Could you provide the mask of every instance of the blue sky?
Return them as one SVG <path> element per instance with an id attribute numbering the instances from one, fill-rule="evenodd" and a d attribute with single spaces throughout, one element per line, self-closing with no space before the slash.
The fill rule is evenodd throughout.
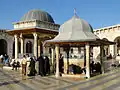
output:
<path id="1" fill-rule="evenodd" d="M 13 25 L 11 24 L 14 22 L 18 22 L 23 16 L 26 13 L 30 10 L 33 9 L 40 9 L 45 11 L 52 15 L 53 18 L 56 23 L 61 25 L 62 24 L 67 20 L 69 20 L 74 14 L 74 8 L 76 8 L 77 14 L 79 17 L 85 20 L 89 23 L 91 24 L 94 29 L 117 24 L 120 24 L 120 0 L 84 0 L 0 0 L 0 29 L 13 29 Z"/>

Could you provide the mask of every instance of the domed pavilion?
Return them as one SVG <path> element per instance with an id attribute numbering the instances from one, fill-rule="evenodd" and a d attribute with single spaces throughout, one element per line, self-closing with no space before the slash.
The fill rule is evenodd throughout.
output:
<path id="1" fill-rule="evenodd" d="M 100 62 L 102 66 L 101 68 L 103 73 L 104 73 L 103 61 L 102 60 L 103 60 L 104 52 L 104 47 L 105 45 L 114 44 L 114 42 L 106 41 L 102 40 L 93 33 L 93 30 L 90 24 L 84 20 L 82 19 L 74 13 L 74 16 L 69 20 L 62 24 L 59 31 L 59 34 L 53 39 L 45 41 L 45 45 L 48 46 L 55 46 L 56 58 L 56 77 L 58 77 L 60 76 L 59 67 L 60 67 L 59 60 L 59 56 L 61 52 L 60 50 L 62 50 L 59 48 L 63 48 L 63 51 L 64 49 L 66 55 L 67 55 L 65 59 L 64 57 L 64 69 L 66 69 L 64 73 L 69 75 L 70 70 L 69 66 L 71 65 L 69 64 L 76 64 L 76 63 L 73 62 L 77 62 L 77 64 L 78 65 L 83 66 L 86 70 L 85 77 L 90 78 L 91 74 L 90 73 L 90 54 L 93 48 L 93 47 L 100 46 L 100 52 L 101 50 L 100 55 L 101 61 Z M 79 51 L 79 49 L 83 49 L 83 59 L 82 57 L 83 63 L 79 63 L 81 62 L 81 59 L 79 58 L 75 58 L 76 56 L 74 58 L 70 58 L 72 57 L 71 49 L 74 49 L 72 48 L 77 48 Z M 80 55 L 79 57 L 81 57 Z"/>
<path id="2" fill-rule="evenodd" d="M 7 32 L 11 35 L 14 36 L 14 46 L 13 51 L 15 55 L 16 60 L 19 56 L 20 55 L 22 55 L 26 53 L 33 54 L 33 56 L 37 57 L 40 56 L 41 53 L 45 53 L 44 52 L 42 52 L 46 50 L 43 50 L 47 48 L 43 48 L 43 43 L 46 39 L 47 40 L 54 38 L 58 33 L 58 30 L 60 25 L 59 24 L 55 24 L 54 20 L 50 14 L 46 12 L 41 10 L 38 10 L 34 9 L 36 10 L 31 10 L 24 15 L 19 22 L 15 22 L 13 23 L 14 27 L 14 29 Z M 27 42 L 27 44 L 23 44 L 27 41 L 25 40 L 29 40 Z M 33 45 L 30 43 L 33 42 Z"/>

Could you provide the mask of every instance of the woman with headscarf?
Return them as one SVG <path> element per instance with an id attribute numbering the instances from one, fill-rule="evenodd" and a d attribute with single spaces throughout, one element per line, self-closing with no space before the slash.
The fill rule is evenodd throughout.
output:
<path id="1" fill-rule="evenodd" d="M 44 76 L 45 75 L 44 68 L 44 61 L 43 56 L 40 56 L 37 60 L 39 63 L 39 72 L 38 70 L 39 75 Z"/>
<path id="2" fill-rule="evenodd" d="M 29 72 L 28 76 L 35 76 L 36 72 L 35 67 L 35 60 L 32 58 L 29 59 L 31 60 L 29 66 L 30 70 L 30 74 Z"/>
<path id="3" fill-rule="evenodd" d="M 50 66 L 49 59 L 46 55 L 44 58 L 45 64 L 44 69 L 45 67 L 45 75 L 48 74 L 50 74 Z"/>

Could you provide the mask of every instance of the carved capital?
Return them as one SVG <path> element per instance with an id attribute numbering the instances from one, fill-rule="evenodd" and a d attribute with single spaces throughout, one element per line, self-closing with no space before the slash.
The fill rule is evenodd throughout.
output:
<path id="1" fill-rule="evenodd" d="M 23 38 L 22 32 L 20 35 L 20 38 Z"/>
<path id="2" fill-rule="evenodd" d="M 37 36 L 37 33 L 33 33 L 34 38 L 37 38 L 38 34 Z"/>
<path id="3" fill-rule="evenodd" d="M 15 34 L 14 37 L 17 38 L 18 38 L 17 34 Z"/>

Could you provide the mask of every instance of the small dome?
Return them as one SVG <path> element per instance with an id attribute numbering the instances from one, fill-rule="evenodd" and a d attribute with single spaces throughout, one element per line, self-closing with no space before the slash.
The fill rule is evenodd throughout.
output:
<path id="1" fill-rule="evenodd" d="M 94 40 L 98 39 L 100 38 L 93 33 L 93 29 L 92 29 L 91 25 L 84 20 L 80 18 L 76 15 L 74 15 L 71 19 L 65 22 L 65 23 L 61 25 L 59 32 L 59 34 L 52 40 L 50 41 L 57 42 L 71 42 L 86 41 L 96 41 Z"/>
<path id="2" fill-rule="evenodd" d="M 72 31 L 70 32 L 75 31 L 73 32 L 77 31 L 75 32 L 79 31 L 88 32 L 93 32 L 93 30 L 90 24 L 88 23 L 84 20 L 80 18 L 76 15 L 74 15 L 71 19 L 67 21 L 63 24 L 62 24 L 60 28 L 60 32 L 68 32 Z"/>
<path id="3" fill-rule="evenodd" d="M 25 14 L 21 19 L 20 21 L 25 21 L 38 20 L 47 22 L 54 23 L 54 21 L 50 14 L 47 13 L 47 12 L 40 10 L 31 10 Z"/>

